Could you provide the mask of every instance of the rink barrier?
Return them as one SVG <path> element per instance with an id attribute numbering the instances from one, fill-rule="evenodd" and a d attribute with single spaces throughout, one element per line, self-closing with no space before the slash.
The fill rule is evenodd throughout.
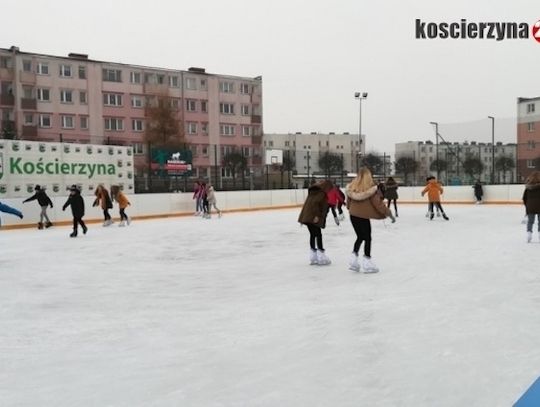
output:
<path id="1" fill-rule="evenodd" d="M 286 189 L 282 190 L 244 191 L 216 191 L 217 206 L 225 213 L 257 211 L 275 209 L 299 208 L 303 203 L 307 195 L 307 189 Z M 134 220 L 153 219 L 175 217 L 192 216 L 195 210 L 195 204 L 191 193 L 172 193 L 170 194 L 143 194 L 127 195 L 132 205 L 126 209 L 127 214 Z M 36 228 L 39 217 L 40 208 L 36 201 L 29 202 L 23 205 L 22 201 L 31 194 L 26 195 L 20 198 L 1 199 L 2 202 L 22 211 L 25 219 L 20 220 L 16 217 L 5 213 L 0 213 L 2 221 L 2 229 Z M 484 187 L 484 204 L 511 205 L 522 205 L 523 185 L 495 185 Z M 444 193 L 442 197 L 442 204 L 476 204 L 471 186 L 453 186 L 444 188 Z M 71 225 L 72 221 L 71 211 L 68 207 L 64 213 L 61 209 L 67 198 L 65 195 L 49 193 L 54 205 L 54 209 L 48 209 L 49 216 L 54 225 L 60 226 Z M 421 197 L 422 187 L 399 187 L 398 192 L 399 196 L 398 204 L 427 204 L 427 197 Z M 91 206 L 95 196 L 84 196 L 87 217 L 84 221 L 90 224 L 103 222 L 101 208 Z M 118 207 L 116 203 L 110 212 L 114 219 L 118 219 Z"/>

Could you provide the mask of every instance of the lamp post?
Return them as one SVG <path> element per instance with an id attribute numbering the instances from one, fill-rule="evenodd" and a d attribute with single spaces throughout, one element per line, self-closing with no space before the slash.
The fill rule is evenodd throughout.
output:
<path id="1" fill-rule="evenodd" d="M 436 122 L 431 122 L 429 123 L 435 126 L 436 144 L 436 167 L 437 181 L 439 178 L 439 164 L 438 145 L 438 135 L 439 137 L 438 128 L 438 123 Z"/>
<path id="2" fill-rule="evenodd" d="M 357 161 L 357 171 L 359 171 L 360 167 L 360 159 L 362 140 L 362 100 L 367 98 L 368 94 L 367 92 L 355 92 L 354 97 L 359 100 L 359 133 Z"/>
<path id="3" fill-rule="evenodd" d="M 494 123 L 495 119 L 492 115 L 487 117 L 491 120 L 492 140 L 492 157 L 491 176 L 491 184 L 495 184 L 495 158 L 494 151 L 495 153 L 494 134 Z"/>

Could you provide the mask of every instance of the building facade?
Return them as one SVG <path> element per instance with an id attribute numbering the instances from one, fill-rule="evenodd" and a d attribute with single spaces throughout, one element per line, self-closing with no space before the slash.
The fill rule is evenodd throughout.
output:
<path id="1" fill-rule="evenodd" d="M 438 154 L 439 160 L 444 161 L 447 166 L 446 170 L 439 169 L 439 177 L 444 184 L 451 185 L 457 185 L 470 183 L 474 180 L 464 170 L 463 164 L 467 158 L 477 158 L 483 163 L 483 169 L 479 177 L 475 175 L 475 179 L 479 179 L 485 184 L 491 183 L 493 163 L 493 154 L 496 162 L 501 157 L 506 157 L 513 162 L 513 168 L 506 171 L 502 171 L 495 168 L 495 183 L 513 183 L 517 182 L 516 164 L 517 148 L 516 144 L 504 144 L 500 142 L 496 143 L 493 150 L 492 143 L 485 143 L 472 141 L 468 142 L 438 143 Z M 402 157 L 411 158 L 417 162 L 418 167 L 416 173 L 408 176 L 408 182 L 417 185 L 425 182 L 425 178 L 432 175 L 436 177 L 436 169 L 431 166 L 437 157 L 437 145 L 431 141 L 411 141 L 395 144 L 395 161 Z"/>
<path id="2" fill-rule="evenodd" d="M 210 74 L 202 68 L 190 68 L 186 71 L 91 60 L 87 55 L 72 53 L 67 57 L 21 52 L 17 46 L 0 50 L 0 137 L 39 141 L 57 141 L 100 144 L 131 145 L 134 149 L 136 170 L 140 176 L 147 167 L 148 154 L 144 140 L 147 105 L 160 98 L 167 98 L 181 127 L 186 145 L 192 151 L 194 176 L 209 178 L 215 176 L 230 177 L 230 172 L 221 166 L 222 159 L 229 151 L 241 151 L 251 172 L 261 173 L 263 121 L 262 116 L 262 77 L 255 78 Z"/>
<path id="3" fill-rule="evenodd" d="M 331 155 L 341 157 L 343 171 L 348 173 L 356 171 L 358 160 L 365 155 L 365 135 L 360 140 L 358 134 L 353 134 L 345 133 L 341 134 L 331 133 L 306 133 L 296 132 L 298 133 L 280 134 L 264 134 L 263 139 L 263 148 L 268 149 L 272 149 L 283 150 L 284 161 L 290 160 L 292 169 L 296 174 L 308 176 L 313 175 L 324 175 L 328 173 L 327 169 L 321 167 L 321 159 L 326 153 L 330 153 Z M 337 171 L 331 171 L 333 175 L 337 175 Z"/>
<path id="4" fill-rule="evenodd" d="M 517 150 L 517 159 L 518 175 L 520 182 L 523 182 L 530 173 L 536 170 L 540 170 L 540 97 L 534 98 L 518 98 L 517 103 L 517 141 L 518 145 Z"/>

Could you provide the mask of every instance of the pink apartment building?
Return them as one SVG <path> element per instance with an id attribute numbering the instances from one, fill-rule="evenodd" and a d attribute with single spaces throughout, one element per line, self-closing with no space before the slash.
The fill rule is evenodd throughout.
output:
<path id="1" fill-rule="evenodd" d="M 100 144 L 133 145 L 137 173 L 141 176 L 147 167 L 147 152 L 143 140 L 145 125 L 145 105 L 154 98 L 167 96 L 183 129 L 186 141 L 193 154 L 194 177 L 214 177 L 224 155 L 234 149 L 240 150 L 247 159 L 250 170 L 257 175 L 262 172 L 262 79 L 205 73 L 203 68 L 190 68 L 186 71 L 91 60 L 84 54 L 71 53 L 66 57 L 21 52 L 17 46 L 6 49 L 0 48 L 0 136 L 37 141 L 57 141 Z M 231 175 L 223 168 L 218 176 L 227 178 Z"/>
<path id="2" fill-rule="evenodd" d="M 517 127 L 517 168 L 519 181 L 524 181 L 529 174 L 536 170 L 540 170 L 540 96 L 533 98 L 518 98 L 517 103 L 518 114 Z"/>

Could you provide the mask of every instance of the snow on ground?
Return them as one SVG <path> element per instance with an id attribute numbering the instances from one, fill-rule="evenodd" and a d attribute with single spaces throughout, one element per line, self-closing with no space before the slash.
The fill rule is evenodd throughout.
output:
<path id="1" fill-rule="evenodd" d="M 402 206 L 397 224 L 374 221 L 372 257 L 382 270 L 378 274 L 352 273 L 346 268 L 354 237 L 349 221 L 337 228 L 330 219 L 323 237 L 332 266 L 308 266 L 308 231 L 296 223 L 299 209 L 229 214 L 220 219 L 180 218 L 135 222 L 128 228 L 91 226 L 88 235 L 69 239 L 70 229 L 0 231 L 0 406 L 273 406 L 510 406 L 540 374 L 540 245 L 535 231 L 535 242 L 526 245 L 521 206 L 446 206 L 450 221 L 425 219 L 425 205 Z"/>

